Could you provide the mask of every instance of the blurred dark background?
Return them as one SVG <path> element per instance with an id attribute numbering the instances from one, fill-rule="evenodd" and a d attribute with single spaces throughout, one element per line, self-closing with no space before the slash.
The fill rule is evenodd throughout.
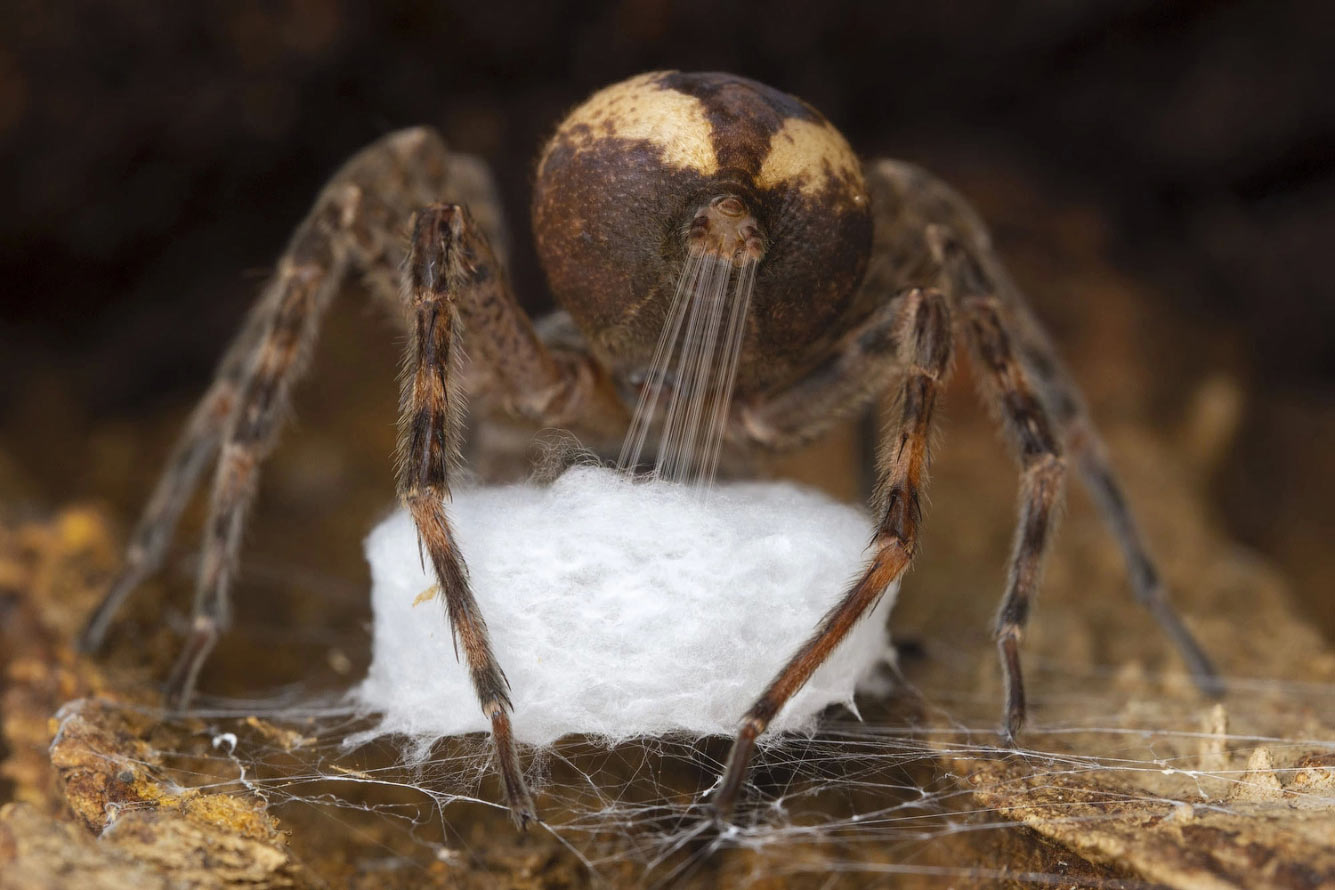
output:
<path id="1" fill-rule="evenodd" d="M 1280 562 L 1321 618 L 1335 564 L 1330 548 L 1335 432 L 1335 292 L 1328 273 L 1335 226 L 1335 9 L 1323 0 L 1192 2 L 1157 0 L 1025 0 L 933 3 L 773 2 L 750 9 L 720 3 L 635 0 L 621 4 L 298 1 L 178 3 L 7 0 L 0 9 L 0 480 L 10 498 L 44 504 L 95 496 L 128 508 L 144 497 L 170 436 L 287 237 L 326 176 L 350 153 L 391 128 L 423 123 L 439 126 L 455 147 L 487 157 L 498 172 L 515 232 L 515 279 L 525 302 L 537 312 L 547 300 L 527 232 L 527 192 L 537 148 L 564 111 L 595 88 L 644 69 L 731 69 L 802 96 L 822 110 L 862 153 L 914 159 L 957 183 L 995 224 L 1000 249 L 1028 258 L 1016 271 L 1100 403 L 1135 385 L 1145 421 L 1174 429 L 1204 382 L 1215 381 L 1239 405 L 1237 429 L 1210 482 L 1221 525 Z M 392 436 L 394 332 L 344 306 L 352 340 L 376 341 L 318 365 L 343 384 L 310 382 L 310 417 L 343 400 L 363 372 L 382 390 L 386 412 L 363 431 L 367 454 L 387 455 Z M 1100 291 L 1056 287 L 1040 270 L 1084 249 L 1136 285 L 1132 323 L 1104 325 Z M 1090 379 L 1079 354 L 1102 337 L 1127 337 L 1143 371 L 1127 379 Z M 388 458 L 366 485 L 391 499 Z M 144 427 L 163 431 L 150 447 L 124 431 Z"/>

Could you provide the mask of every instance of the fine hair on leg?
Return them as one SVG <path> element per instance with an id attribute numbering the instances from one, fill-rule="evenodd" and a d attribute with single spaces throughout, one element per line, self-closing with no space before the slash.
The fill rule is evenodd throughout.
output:
<path id="1" fill-rule="evenodd" d="M 1073 380 L 1027 307 L 1015 300 L 1006 303 L 1017 323 L 1016 349 L 1022 362 L 1030 370 L 1039 397 L 1058 427 L 1067 458 L 1093 500 L 1103 520 L 1122 551 L 1132 591 L 1176 647 L 1200 690 L 1210 695 L 1221 695 L 1225 687 L 1211 661 L 1171 604 L 1161 576 L 1110 461 L 1106 447 Z"/>
<path id="2" fill-rule="evenodd" d="M 1044 558 L 1053 538 L 1064 498 L 1065 463 L 1052 421 L 1037 394 L 1029 371 L 1016 357 L 1013 329 L 980 266 L 952 232 L 941 226 L 931 226 L 927 232 L 929 244 L 939 260 L 953 303 L 963 314 L 964 335 L 977 366 L 978 383 L 986 401 L 997 409 L 1003 428 L 1016 451 L 1021 470 L 1018 517 L 1005 588 L 995 623 L 995 635 L 1005 688 L 1002 734 L 1010 744 L 1026 719 L 1027 707 L 1019 651 L 1022 637 L 1041 578 Z"/>
<path id="3" fill-rule="evenodd" d="M 716 821 L 726 822 L 730 817 L 745 778 L 757 737 L 854 626 L 907 569 L 915 553 L 922 516 L 922 492 L 926 483 L 933 412 L 937 395 L 949 373 L 952 351 L 951 313 L 939 291 L 915 289 L 896 298 L 896 322 L 884 344 L 883 361 L 895 361 L 902 369 L 898 423 L 882 441 L 878 452 L 877 523 L 869 565 L 837 605 L 822 620 L 812 637 L 795 653 L 745 715 L 727 761 L 723 780 L 713 802 Z"/>
<path id="4" fill-rule="evenodd" d="M 536 809 L 524 782 L 509 722 L 510 688 L 492 649 L 486 624 L 470 588 L 466 567 L 452 535 L 444 505 L 449 496 L 449 469 L 457 458 L 464 408 L 458 368 L 458 303 L 471 298 L 464 292 L 484 286 L 494 271 L 479 253 L 485 246 L 461 205 L 433 205 L 418 213 L 405 272 L 405 295 L 412 317 L 412 332 L 402 375 L 400 410 L 399 495 L 411 515 L 418 532 L 419 546 L 432 566 L 446 607 L 457 653 L 460 647 L 484 714 L 490 719 L 498 764 L 513 817 L 521 827 L 536 817 Z"/>

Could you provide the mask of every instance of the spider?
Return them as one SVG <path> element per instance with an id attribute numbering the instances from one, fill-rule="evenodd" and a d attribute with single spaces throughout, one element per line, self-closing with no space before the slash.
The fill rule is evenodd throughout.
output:
<path id="1" fill-rule="evenodd" d="M 596 92 L 562 121 L 538 158 L 532 221 L 538 252 L 561 312 L 540 328 L 519 307 L 503 272 L 504 232 L 493 181 L 481 160 L 449 151 L 434 131 L 421 127 L 388 134 L 350 159 L 321 191 L 195 409 L 128 545 L 124 566 L 82 635 L 84 649 L 96 649 L 125 597 L 159 566 L 184 506 L 215 454 L 217 462 L 188 639 L 166 685 L 169 707 L 187 707 L 201 666 L 225 627 L 242 526 L 288 399 L 328 304 L 350 276 L 358 275 L 410 330 L 401 387 L 397 490 L 414 521 L 491 732 L 506 801 L 520 827 L 537 816 L 512 739 L 510 696 L 446 516 L 450 477 L 458 462 L 466 394 L 482 397 L 513 417 L 580 432 L 590 443 L 613 443 L 644 418 L 636 399 L 680 383 L 654 368 L 682 284 L 706 262 L 720 281 L 750 275 L 732 377 L 721 389 L 720 427 L 731 450 L 777 452 L 808 442 L 890 389 L 898 394 L 897 417 L 878 445 L 873 537 L 862 573 L 744 715 L 713 804 L 718 819 L 730 818 L 758 735 L 852 627 L 908 568 L 917 549 L 934 408 L 958 343 L 971 352 L 986 398 L 995 403 L 1020 464 L 1019 516 L 995 633 L 1004 680 L 1003 737 L 1012 742 L 1026 715 L 1019 646 L 1072 462 L 1124 552 L 1134 594 L 1155 616 L 1205 692 L 1221 688 L 1211 664 L 1172 608 L 1077 389 L 997 258 L 976 212 L 948 186 L 916 166 L 888 159 L 860 163 L 841 134 L 807 103 L 755 81 L 727 74 L 666 71 L 641 75 Z"/>

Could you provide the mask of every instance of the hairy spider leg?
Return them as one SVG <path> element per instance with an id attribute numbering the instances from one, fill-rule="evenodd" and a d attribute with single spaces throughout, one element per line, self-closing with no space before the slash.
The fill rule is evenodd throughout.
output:
<path id="1" fill-rule="evenodd" d="M 998 407 L 1002 426 L 1016 450 L 1021 469 L 1018 517 L 1005 590 L 996 616 L 994 632 L 1002 668 L 1005 692 L 1002 731 L 1007 742 L 1012 744 L 1026 717 L 1026 702 L 1019 647 L 1041 579 L 1044 558 L 1054 536 L 1064 498 L 1066 467 L 1061 445 L 1048 412 L 1037 393 L 1031 372 L 1017 359 L 1012 328 L 1004 319 L 1005 309 L 996 295 L 997 291 L 954 233 L 942 225 L 931 225 L 926 232 L 929 245 L 941 268 L 953 301 L 964 317 L 965 339 L 976 362 L 978 382 L 986 400 Z"/>
<path id="2" fill-rule="evenodd" d="M 404 253 L 392 228 L 379 238 L 373 233 L 396 214 L 388 205 L 366 200 L 367 192 L 378 187 L 415 196 L 416 204 L 398 212 L 400 228 L 411 209 L 439 194 L 445 181 L 444 148 L 430 131 L 414 130 L 391 134 L 349 160 L 329 181 L 294 234 L 278 266 L 219 365 L 212 385 L 193 413 L 128 544 L 124 566 L 83 632 L 81 643 L 87 651 L 101 646 L 116 612 L 135 588 L 159 569 L 183 511 L 210 459 L 217 453 L 224 435 L 233 435 L 245 403 L 248 411 L 281 415 L 289 387 L 303 371 L 302 352 L 284 344 L 293 334 L 313 336 L 328 295 L 309 301 L 311 281 L 322 280 L 332 294 L 347 271 L 346 258 L 353 255 L 375 285 L 375 262 L 396 270 Z M 183 675 L 175 697 L 181 705 L 188 704 L 193 678 Z M 212 577 L 225 581 L 230 568 L 215 559 Z M 256 377 L 278 373 L 287 379 L 256 384 Z M 389 297 L 398 304 L 397 276 Z M 272 419 L 255 416 L 262 426 L 273 426 Z M 215 527 L 216 512 L 211 505 L 210 528 Z"/>
<path id="3" fill-rule="evenodd" d="M 438 581 L 440 593 L 446 604 L 457 654 L 460 640 L 476 694 L 492 726 L 500 770 L 512 813 L 521 826 L 537 814 L 524 782 L 509 722 L 511 705 L 508 683 L 494 655 L 485 622 L 470 589 L 466 567 L 454 541 L 446 515 L 450 466 L 457 457 L 464 409 L 458 362 L 458 302 L 476 298 L 495 270 L 479 258 L 465 239 L 470 221 L 460 205 L 433 205 L 418 215 L 406 271 L 406 295 L 411 304 L 412 334 L 402 380 L 399 429 L 398 494 L 411 514 Z"/>
<path id="4" fill-rule="evenodd" d="M 1008 584 L 996 622 L 996 636 L 1007 689 L 1003 733 L 1011 743 L 1025 718 L 1025 701 L 1018 647 L 1041 570 L 1042 557 L 1056 521 L 1066 469 L 1062 446 L 1074 446 L 1074 457 L 1081 476 L 1124 553 L 1136 598 L 1147 607 L 1186 661 L 1200 689 L 1215 696 L 1223 689 L 1210 661 L 1166 599 L 1161 584 L 1100 441 L 1075 389 L 1045 342 L 1035 320 L 1015 312 L 1018 301 L 1003 302 L 999 285 L 983 270 L 982 264 L 945 227 L 929 227 L 928 236 L 957 300 L 966 313 L 969 344 L 983 371 L 981 383 L 1001 409 L 1002 419 L 1019 452 L 1022 468 L 1021 509 Z"/>
<path id="5" fill-rule="evenodd" d="M 995 621 L 995 633 L 1005 686 L 1003 736 L 1012 744 L 1026 716 L 1026 701 L 1018 647 L 1041 579 L 1043 559 L 1053 538 L 1063 500 L 1066 469 L 1061 447 L 1046 409 L 1037 396 L 1030 373 L 1016 357 L 1012 335 L 1003 319 L 1003 309 L 977 264 L 972 261 L 954 235 L 939 225 L 928 229 L 928 240 L 941 265 L 955 304 L 963 313 L 967 341 L 977 366 L 978 382 L 987 400 L 998 407 L 1003 428 L 1016 449 L 1021 469 L 1018 517 L 1005 590 Z"/>
<path id="6" fill-rule="evenodd" d="M 881 359 L 902 368 L 903 380 L 899 397 L 899 421 L 893 435 L 884 436 L 878 450 L 878 525 L 871 545 L 875 553 L 861 577 L 820 624 L 811 638 L 795 653 L 745 715 L 730 754 L 724 777 L 713 803 L 716 820 L 726 821 L 730 816 L 744 780 L 757 737 L 855 625 L 874 606 L 888 587 L 906 571 L 915 554 L 922 517 L 921 494 L 926 482 L 933 411 L 938 393 L 949 373 L 952 353 L 951 313 L 939 291 L 915 289 L 894 299 L 894 334 L 880 340 Z"/>
<path id="7" fill-rule="evenodd" d="M 1160 575 L 1112 466 L 1105 446 L 1091 418 L 1080 392 L 1027 306 L 1015 299 L 1006 303 L 1016 327 L 1016 349 L 1023 364 L 1030 370 L 1040 399 L 1059 429 L 1065 453 L 1122 551 L 1135 599 L 1147 608 L 1186 662 L 1196 684 L 1208 695 L 1219 696 L 1225 688 L 1212 663 L 1170 603 Z"/>
<path id="8" fill-rule="evenodd" d="M 421 210 L 414 223 L 403 289 L 411 334 L 401 382 L 397 492 L 414 519 L 425 556 L 434 569 L 458 650 L 460 646 L 484 714 L 491 722 L 498 767 L 512 817 L 521 828 L 538 816 L 524 780 L 510 723 L 510 688 L 492 650 L 486 625 L 470 588 L 467 569 L 455 542 L 446 513 L 450 470 L 457 461 L 465 411 L 459 348 L 461 329 L 466 330 L 473 360 L 480 360 L 499 383 L 505 405 L 513 415 L 560 427 L 582 422 L 625 429 L 626 413 L 609 380 L 597 370 L 589 357 L 548 350 L 515 299 L 485 235 L 464 205 L 438 203 Z"/>
<path id="9" fill-rule="evenodd" d="M 954 270 L 946 270 L 966 292 L 988 295 L 996 304 L 995 316 L 1011 344 L 1011 352 L 1026 372 L 1027 384 L 1047 412 L 1048 422 L 1060 443 L 1070 467 L 1076 471 L 1122 551 L 1136 599 L 1145 605 L 1186 663 L 1198 687 L 1208 696 L 1222 693 L 1223 685 L 1210 661 L 1170 603 L 1163 584 L 1077 386 L 1061 362 L 1023 296 L 993 252 L 985 226 L 967 201 L 941 180 L 915 165 L 884 159 L 868 165 L 867 182 L 884 208 L 890 208 L 894 222 L 885 228 L 898 230 L 891 253 L 899 264 L 913 267 L 912 257 L 926 256 L 939 264 L 946 233 L 958 244 L 951 254 Z"/>
<path id="10" fill-rule="evenodd" d="M 464 326 L 475 363 L 488 365 L 503 408 L 512 415 L 554 425 L 581 425 L 593 430 L 624 429 L 627 413 L 606 375 L 583 352 L 545 348 L 510 291 L 490 243 L 502 223 L 490 175 L 477 159 L 449 153 L 440 137 L 428 128 L 415 128 L 386 135 L 348 161 L 328 182 L 277 265 L 278 269 L 219 367 L 218 375 L 190 421 L 132 539 L 125 566 L 82 636 L 88 649 L 100 644 L 115 612 L 135 586 L 159 566 L 183 508 L 211 456 L 219 456 L 207 523 L 190 633 L 167 685 L 169 706 L 188 707 L 202 665 L 229 621 L 228 590 L 238 559 L 240 532 L 257 486 L 259 467 L 272 446 L 324 311 L 351 272 L 360 273 L 376 302 L 389 306 L 414 334 L 405 359 L 403 418 L 399 449 L 400 492 L 416 519 L 483 707 L 492 724 L 498 765 L 513 817 L 520 825 L 537 817 L 515 754 L 503 676 L 493 657 L 445 518 L 446 467 L 453 458 L 454 433 L 462 423 L 463 393 L 444 347 Z M 459 204 L 433 205 L 418 218 L 410 257 L 404 241 L 415 211 L 444 195 L 461 197 L 479 206 L 478 222 Z M 434 237 L 448 230 L 453 240 Z"/>
<path id="11" fill-rule="evenodd" d="M 629 417 L 610 380 L 586 354 L 548 349 L 517 302 L 486 235 L 463 204 L 437 202 L 420 211 L 414 220 L 402 291 L 410 336 L 401 377 L 397 493 L 414 520 L 424 554 L 434 570 L 458 651 L 462 650 L 478 700 L 491 725 L 497 764 L 511 816 L 520 828 L 537 819 L 537 809 L 525 783 L 512 733 L 510 688 L 492 649 L 486 624 L 470 588 L 466 565 L 456 545 L 446 511 L 451 469 L 457 462 L 466 409 L 459 343 L 466 340 L 473 362 L 480 363 L 497 385 L 502 406 L 513 416 L 548 425 L 623 430 Z"/>
<path id="12" fill-rule="evenodd" d="M 193 411 L 172 452 L 126 548 L 124 563 L 79 638 L 81 651 L 92 652 L 100 648 L 115 615 L 130 593 L 159 569 L 181 515 L 205 469 L 216 454 L 222 434 L 234 413 L 239 391 L 265 327 L 274 312 L 272 301 L 280 295 L 278 290 L 269 290 L 248 315 L 243 327 L 227 350 L 216 371 L 214 382 Z"/>
<path id="13" fill-rule="evenodd" d="M 294 382 L 304 368 L 322 316 L 348 268 L 346 251 L 330 242 L 320 230 L 345 212 L 337 198 L 325 203 L 295 237 L 269 286 L 279 294 L 250 364 L 234 410 L 221 438 L 188 638 L 168 681 L 168 706 L 184 708 L 191 698 L 200 668 L 222 631 L 230 625 L 229 590 L 234 575 L 243 525 L 258 485 L 259 465 L 272 448 Z"/>

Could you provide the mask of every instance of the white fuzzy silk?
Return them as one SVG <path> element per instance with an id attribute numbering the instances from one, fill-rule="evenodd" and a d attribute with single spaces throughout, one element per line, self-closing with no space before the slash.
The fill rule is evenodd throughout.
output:
<path id="1" fill-rule="evenodd" d="M 717 485 L 708 496 L 680 485 L 626 480 L 611 469 L 572 468 L 549 486 L 521 485 L 458 491 L 448 511 L 500 664 L 512 685 L 514 735 L 522 742 L 544 746 L 571 732 L 615 740 L 677 732 L 699 735 L 733 734 L 740 718 L 863 567 L 872 529 L 865 512 L 786 482 Z M 440 598 L 418 599 L 432 582 L 419 563 L 417 537 L 407 512 L 399 511 L 373 530 L 365 545 L 373 576 L 374 654 L 369 676 L 354 694 L 362 705 L 384 714 L 379 731 L 434 737 L 489 730 L 454 646 Z M 892 654 L 885 620 L 897 588 L 892 588 L 777 717 L 774 730 L 804 730 L 826 705 L 852 702 L 855 685 Z"/>

